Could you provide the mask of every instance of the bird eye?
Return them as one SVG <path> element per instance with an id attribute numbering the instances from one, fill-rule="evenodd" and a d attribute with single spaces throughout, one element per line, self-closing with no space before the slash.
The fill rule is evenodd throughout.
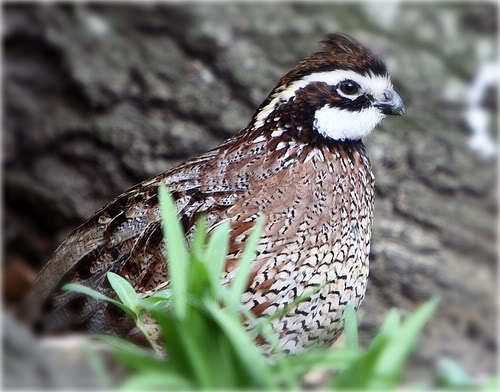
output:
<path id="1" fill-rule="evenodd" d="M 347 95 L 353 95 L 359 92 L 360 86 L 355 82 L 351 80 L 344 80 L 346 81 L 342 81 L 339 85 L 339 88 L 341 92 Z"/>

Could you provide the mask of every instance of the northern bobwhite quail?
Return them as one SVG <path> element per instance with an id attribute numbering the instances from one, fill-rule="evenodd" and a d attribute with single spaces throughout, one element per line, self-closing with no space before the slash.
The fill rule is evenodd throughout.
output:
<path id="1" fill-rule="evenodd" d="M 332 34 L 324 41 L 320 50 L 300 62 L 284 76 L 257 110 L 246 128 L 216 148 L 135 186 L 107 205 L 66 239 L 42 271 L 37 282 L 25 301 L 25 317 L 38 320 L 50 332 L 82 327 L 88 330 L 124 334 L 131 326 L 109 306 L 74 294 L 57 292 L 63 282 L 76 282 L 107 292 L 105 277 L 106 271 L 113 271 L 129 279 L 140 293 L 152 290 L 167 283 L 166 264 L 163 257 L 157 193 L 159 184 L 165 184 L 175 198 L 180 218 L 188 237 L 199 214 L 207 214 L 209 227 L 228 219 L 231 224 L 230 252 L 222 278 L 227 284 L 231 281 L 241 250 L 258 214 L 265 215 L 266 221 L 248 287 L 241 299 L 256 316 L 268 315 L 284 307 L 310 287 L 324 284 L 321 290 L 273 323 L 285 350 L 292 353 L 316 343 L 328 344 L 334 341 L 342 325 L 344 307 L 351 302 L 357 309 L 364 296 L 369 268 L 369 254 L 374 198 L 374 179 L 362 139 L 387 115 L 401 115 L 404 111 L 402 100 L 394 90 L 384 63 L 359 43 L 346 35 Z"/>

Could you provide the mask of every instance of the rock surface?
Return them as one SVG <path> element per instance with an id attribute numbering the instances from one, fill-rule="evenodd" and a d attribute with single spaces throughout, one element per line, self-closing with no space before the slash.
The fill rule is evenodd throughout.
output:
<path id="1" fill-rule="evenodd" d="M 315 4 L 222 4 L 193 5 L 49 5 L 11 4 L 4 6 L 4 106 L 5 269 L 21 264 L 37 271 L 66 234 L 109 200 L 136 183 L 165 170 L 188 157 L 211 148 L 242 128 L 277 80 L 295 61 L 311 52 L 326 33 L 340 31 L 352 34 L 386 59 L 394 81 L 406 103 L 409 115 L 399 119 L 389 119 L 367 139 L 377 181 L 377 200 L 369 287 L 361 313 L 364 338 L 371 337 L 390 307 L 411 310 L 434 294 L 442 298 L 440 309 L 428 327 L 408 372 L 409 379 L 419 379 L 445 356 L 458 360 L 478 379 L 494 371 L 496 358 L 496 194 L 495 161 L 483 159 L 467 147 L 468 131 L 462 119 L 469 84 L 482 63 L 495 57 L 497 7 L 493 4 Z"/>

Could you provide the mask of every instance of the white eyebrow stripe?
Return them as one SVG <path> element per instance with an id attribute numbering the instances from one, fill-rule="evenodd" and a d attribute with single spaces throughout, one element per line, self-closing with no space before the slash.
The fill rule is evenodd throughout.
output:
<path id="1" fill-rule="evenodd" d="M 372 92 L 383 91 L 388 88 L 392 88 L 392 84 L 390 78 L 386 75 L 382 76 L 378 76 L 371 73 L 367 75 L 362 75 L 353 71 L 345 70 L 336 70 L 334 71 L 313 73 L 304 77 L 303 79 L 306 83 L 317 82 L 323 82 L 333 86 L 339 83 L 340 81 L 348 79 L 352 80 L 361 85 L 368 88 L 368 90 Z"/>
<path id="2" fill-rule="evenodd" d="M 282 90 L 275 93 L 272 100 L 257 114 L 253 127 L 255 129 L 262 126 L 269 115 L 280 102 L 286 102 L 295 95 L 298 90 L 305 87 L 309 84 L 315 82 L 322 82 L 331 85 L 337 85 L 341 80 L 350 79 L 361 85 L 370 93 L 375 94 L 380 93 L 387 89 L 392 89 L 392 83 L 388 75 L 381 76 L 370 73 L 366 75 L 362 75 L 356 72 L 348 70 L 333 70 L 335 71 L 316 72 L 305 76 L 301 79 L 294 81 Z"/>

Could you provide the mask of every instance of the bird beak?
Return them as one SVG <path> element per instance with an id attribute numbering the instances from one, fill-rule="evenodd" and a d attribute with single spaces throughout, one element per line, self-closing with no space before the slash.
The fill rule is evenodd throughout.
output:
<path id="1" fill-rule="evenodd" d="M 384 91 L 384 95 L 382 99 L 378 100 L 374 103 L 374 106 L 381 110 L 382 113 L 388 115 L 401 115 L 405 114 L 405 107 L 401 98 L 398 93 L 393 90 L 388 90 Z"/>

